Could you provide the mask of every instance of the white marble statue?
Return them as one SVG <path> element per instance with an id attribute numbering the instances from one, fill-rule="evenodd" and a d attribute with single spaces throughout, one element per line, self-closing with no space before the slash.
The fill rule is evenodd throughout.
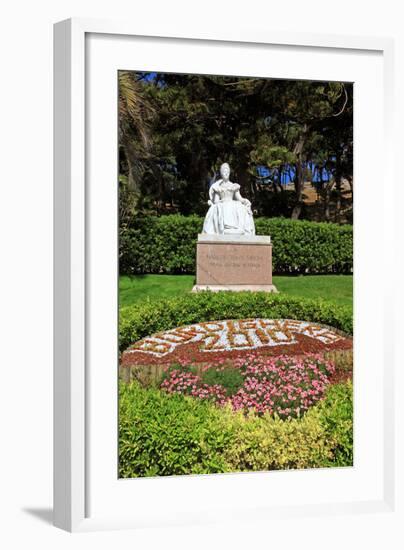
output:
<path id="1" fill-rule="evenodd" d="M 230 169 L 229 164 L 225 163 L 221 165 L 220 174 L 222 178 L 212 184 L 209 190 L 209 199 L 208 204 L 210 207 L 207 213 L 204 221 L 203 230 L 203 234 L 220 234 L 251 235 L 255 235 L 255 228 L 250 201 L 240 195 L 240 185 L 236 183 L 232 183 L 229 178 L 230 174 Z"/>

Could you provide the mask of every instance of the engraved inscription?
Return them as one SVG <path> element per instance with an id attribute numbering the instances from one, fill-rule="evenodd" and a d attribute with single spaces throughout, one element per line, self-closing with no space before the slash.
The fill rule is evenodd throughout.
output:
<path id="1" fill-rule="evenodd" d="M 272 264 L 271 259 L 272 249 L 271 245 L 238 244 L 224 245 L 213 243 L 198 243 L 197 248 L 197 285 L 272 285 Z"/>
<path id="2" fill-rule="evenodd" d="M 208 253 L 205 257 L 207 261 L 206 267 L 221 268 L 255 268 L 259 269 L 263 267 L 262 257 L 256 255 L 252 255 L 228 254 Z"/>

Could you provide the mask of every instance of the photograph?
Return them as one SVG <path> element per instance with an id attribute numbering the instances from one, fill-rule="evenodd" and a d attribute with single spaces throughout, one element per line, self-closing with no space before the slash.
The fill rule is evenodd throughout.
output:
<path id="1" fill-rule="evenodd" d="M 353 117 L 354 82 L 300 80 L 205 74 L 184 74 L 119 70 L 117 74 L 117 99 L 119 155 L 117 169 L 119 256 L 119 412 L 118 477 L 127 478 L 350 467 L 354 466 L 353 411 L 353 214 L 354 176 Z"/>
<path id="2" fill-rule="evenodd" d="M 1 549 L 18 550 L 38 545 L 43 550 L 134 548 L 142 550 L 253 550 L 281 546 L 282 550 L 403 549 L 404 499 L 404 405 L 400 339 L 404 331 L 402 156 L 404 147 L 404 32 L 399 3 L 389 0 L 371 7 L 363 0 L 342 0 L 330 10 L 316 0 L 225 2 L 206 0 L 188 7 L 178 0 L 149 2 L 78 0 L 4 2 L 2 34 L 2 95 L 2 192 L 3 277 L 2 412 L 3 421 Z M 23 129 L 30 139 L 22 145 Z"/>

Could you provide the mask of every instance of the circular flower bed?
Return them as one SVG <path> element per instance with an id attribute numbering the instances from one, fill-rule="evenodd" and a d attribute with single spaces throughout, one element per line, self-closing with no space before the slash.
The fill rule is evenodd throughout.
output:
<path id="1" fill-rule="evenodd" d="M 249 355 L 235 360 L 230 364 L 211 363 L 198 370 L 193 366 L 184 364 L 168 368 L 160 387 L 167 392 L 188 395 L 201 399 L 208 399 L 220 406 L 230 404 L 233 410 L 252 411 L 261 414 L 265 413 L 276 414 L 282 418 L 291 418 L 300 416 L 322 397 L 335 371 L 334 365 L 322 356 L 309 354 L 298 357 L 281 356 L 277 358 L 263 356 L 257 353 L 250 353 Z"/>
<path id="2" fill-rule="evenodd" d="M 277 357 L 281 355 L 300 355 L 306 353 L 318 353 L 327 351 L 352 350 L 352 338 L 338 330 L 322 325 L 310 322 L 286 319 L 255 319 L 230 320 L 204 322 L 168 330 L 142 339 L 131 346 L 122 354 L 121 366 L 150 365 L 167 365 L 182 361 L 193 363 L 205 363 L 211 361 L 221 361 L 246 356 L 255 350 L 259 350 L 261 355 Z"/>

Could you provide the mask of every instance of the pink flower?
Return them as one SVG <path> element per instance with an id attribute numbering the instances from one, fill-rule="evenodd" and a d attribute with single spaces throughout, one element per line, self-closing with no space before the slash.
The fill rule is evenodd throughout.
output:
<path id="1" fill-rule="evenodd" d="M 335 368 L 333 364 L 323 359 L 320 355 L 306 354 L 300 357 L 293 357 L 283 356 L 278 358 L 261 356 L 257 354 L 250 354 L 243 358 L 236 358 L 233 362 L 233 367 L 239 369 L 244 379 L 242 387 L 232 396 L 227 396 L 225 387 L 219 384 L 209 385 L 203 382 L 200 376 L 191 372 L 174 369 L 167 372 L 167 378 L 161 383 L 161 388 L 169 393 L 181 393 L 201 399 L 208 399 L 220 406 L 230 403 L 233 410 L 256 411 L 259 415 L 265 412 L 276 413 L 284 418 L 299 416 L 322 397 Z M 202 372 L 213 369 L 219 372 L 224 371 L 225 365 L 217 361 L 204 366 Z M 182 366 L 187 366 L 184 362 Z"/>

